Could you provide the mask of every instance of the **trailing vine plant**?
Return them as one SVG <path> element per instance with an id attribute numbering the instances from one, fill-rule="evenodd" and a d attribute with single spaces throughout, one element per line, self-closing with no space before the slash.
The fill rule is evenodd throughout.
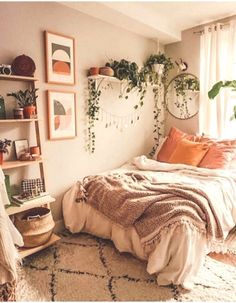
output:
<path id="1" fill-rule="evenodd" d="M 165 88 L 167 77 L 169 72 L 174 66 L 170 58 L 167 57 L 163 54 L 159 53 L 159 54 L 150 56 L 141 69 L 138 66 L 135 62 L 131 62 L 124 59 L 119 61 L 115 60 L 111 60 L 105 64 L 114 70 L 114 76 L 122 81 L 126 84 L 119 95 L 120 98 L 128 99 L 128 95 L 133 92 L 137 92 L 139 96 L 139 102 L 134 107 L 135 110 L 143 106 L 145 97 L 147 90 L 147 86 L 149 85 L 153 87 L 154 99 L 154 128 L 153 132 L 155 135 L 154 139 L 155 143 L 151 152 L 150 151 L 150 156 L 154 154 L 157 146 L 159 145 L 159 140 L 162 135 L 162 131 L 164 122 L 160 118 L 165 105 L 164 101 L 159 104 L 160 97 L 163 93 L 163 87 Z M 95 149 L 95 141 L 96 137 L 94 129 L 96 120 L 98 120 L 99 114 L 99 100 L 101 93 L 100 84 L 101 86 L 102 80 L 96 88 L 96 80 L 89 79 L 89 93 L 87 114 L 88 118 L 88 134 L 87 149 L 90 153 L 94 153 Z M 164 65 L 163 73 L 160 75 L 154 71 L 153 66 L 155 63 Z"/>
<path id="2" fill-rule="evenodd" d="M 154 145 L 149 155 L 152 157 L 155 153 L 156 149 L 159 145 L 160 139 L 163 135 L 164 122 L 161 116 L 165 108 L 165 102 L 163 98 L 163 94 L 166 87 L 169 71 L 174 68 L 174 65 L 170 58 L 159 52 L 158 54 L 151 55 L 147 60 L 144 65 L 144 69 L 143 70 L 147 77 L 148 81 L 153 88 L 154 100 L 154 108 L 153 112 L 154 116 L 154 127 L 153 131 L 154 135 Z M 162 74 L 158 74 L 154 69 L 154 64 L 164 64 Z M 160 104 L 160 99 L 162 101 Z"/>
<path id="3" fill-rule="evenodd" d="M 99 97 L 100 99 L 101 91 L 100 89 L 101 81 L 98 87 L 96 87 L 96 81 L 91 79 L 90 78 L 88 84 L 89 88 L 88 109 L 87 108 L 88 124 L 88 128 L 87 149 L 90 153 L 94 153 L 95 149 L 95 141 L 96 137 L 94 129 L 95 127 L 95 121 L 98 120 L 99 110 Z"/>

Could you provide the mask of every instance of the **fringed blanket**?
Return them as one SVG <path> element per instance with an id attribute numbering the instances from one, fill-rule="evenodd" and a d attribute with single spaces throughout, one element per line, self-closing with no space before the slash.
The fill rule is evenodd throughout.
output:
<path id="1" fill-rule="evenodd" d="M 126 228 L 132 226 L 136 228 L 137 232 L 140 237 L 143 244 L 147 245 L 159 240 L 163 228 L 183 222 L 196 229 L 207 237 L 208 243 L 213 247 L 225 244 L 225 227 L 222 223 L 222 217 L 219 210 L 216 206 L 220 201 L 211 200 L 216 197 L 217 191 L 213 195 L 209 195 L 210 190 L 206 191 L 204 187 L 199 185 L 202 181 L 196 187 L 194 183 L 188 182 L 176 182 L 172 183 L 159 181 L 144 172 L 137 172 L 117 173 L 113 174 L 92 176 L 85 178 L 81 185 L 81 189 L 78 194 L 77 201 L 85 201 L 114 222 Z M 236 235 L 235 231 L 230 234 L 229 240 L 231 251 L 236 248 Z M 207 177 L 198 172 L 200 179 Z M 219 188 L 219 180 L 216 183 Z M 209 189 L 213 185 L 209 183 Z M 228 209 L 230 205 L 224 205 Z M 214 176 L 214 181 L 218 177 Z M 208 181 L 212 178 L 209 176 Z M 219 200 L 222 198 L 218 195 Z"/>

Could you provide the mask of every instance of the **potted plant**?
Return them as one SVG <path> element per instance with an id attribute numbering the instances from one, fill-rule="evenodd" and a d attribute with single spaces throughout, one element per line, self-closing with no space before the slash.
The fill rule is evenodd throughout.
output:
<path id="1" fill-rule="evenodd" d="M 36 100 L 38 97 L 36 94 L 36 93 L 38 89 L 32 88 L 33 89 L 28 89 L 24 91 L 20 90 L 18 92 L 8 93 L 7 96 L 11 96 L 15 97 L 18 103 L 19 108 L 23 108 L 24 114 L 24 118 L 30 118 L 35 117 L 36 113 Z"/>
<path id="2" fill-rule="evenodd" d="M 106 66 L 112 68 L 114 72 L 114 76 L 120 80 L 126 80 L 127 84 L 124 88 L 123 92 L 121 92 L 120 97 L 125 97 L 125 99 L 128 99 L 128 94 L 133 91 L 137 91 L 140 96 L 139 100 L 139 105 L 135 105 L 136 110 L 138 107 L 143 105 L 143 101 L 146 91 L 146 85 L 147 87 L 146 79 L 147 78 L 143 77 L 143 73 L 139 71 L 139 67 L 138 66 L 135 62 L 131 62 L 124 59 L 123 59 L 119 61 L 115 60 L 111 60 L 111 61 L 106 63 Z"/>
<path id="3" fill-rule="evenodd" d="M 176 91 L 176 95 L 179 96 L 186 96 L 186 93 L 189 92 L 198 92 L 199 90 L 199 81 L 197 78 L 193 77 L 188 74 L 183 74 L 176 77 L 176 79 L 174 81 L 174 87 Z"/>
<path id="4" fill-rule="evenodd" d="M 145 65 L 149 70 L 149 72 L 153 72 L 162 77 L 162 82 L 165 82 L 167 78 L 169 71 L 174 68 L 174 65 L 169 57 L 166 57 L 165 54 L 159 52 L 158 54 L 154 54 L 150 55 L 150 56 L 145 63 Z"/>
<path id="5" fill-rule="evenodd" d="M 214 84 L 210 91 L 209 90 L 208 95 L 209 99 L 214 99 L 219 93 L 222 87 L 223 88 L 230 88 L 234 91 L 236 91 L 236 80 L 228 81 L 229 80 L 225 81 L 220 81 Z M 236 106 L 234 106 L 233 111 L 234 111 L 232 117 L 231 115 L 231 120 L 236 119 Z"/>
<path id="6" fill-rule="evenodd" d="M 5 139 L 0 139 L 0 165 L 2 165 L 3 161 L 3 155 L 4 153 L 8 153 L 8 148 L 11 144 L 11 140 Z"/>

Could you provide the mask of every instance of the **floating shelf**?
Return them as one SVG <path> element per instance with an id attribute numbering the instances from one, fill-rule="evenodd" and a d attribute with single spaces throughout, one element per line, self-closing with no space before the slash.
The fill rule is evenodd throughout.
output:
<path id="1" fill-rule="evenodd" d="M 110 82 L 123 84 L 127 82 L 127 80 L 119 80 L 118 78 L 114 77 L 107 76 L 101 75 L 96 75 L 94 76 L 88 76 L 88 79 L 91 80 L 100 81 L 98 80 L 102 81 L 104 80 Z M 158 87 L 158 85 L 152 85 L 149 83 L 147 83 L 147 86 Z"/>
<path id="2" fill-rule="evenodd" d="M 55 198 L 53 198 L 50 196 L 42 196 L 44 197 L 37 198 L 27 202 L 25 202 L 20 206 L 14 205 L 12 202 L 12 205 L 6 208 L 6 211 L 8 215 L 13 215 L 17 213 L 19 213 L 32 208 L 35 207 L 37 207 L 45 204 L 49 204 L 55 202 Z"/>
<path id="3" fill-rule="evenodd" d="M 38 119 L 0 119 L 0 123 L 17 123 L 21 122 L 19 123 L 31 122 L 38 121 Z"/>
<path id="4" fill-rule="evenodd" d="M 121 83 L 122 81 L 115 77 L 106 76 L 102 75 L 96 75 L 94 76 L 88 76 L 88 79 L 93 80 L 105 80 L 111 82 Z"/>
<path id="5" fill-rule="evenodd" d="M 17 81 L 34 81 L 32 82 L 38 81 L 38 79 L 34 77 L 16 76 L 18 75 L 0 75 L 0 80 L 4 80 Z"/>
<path id="6" fill-rule="evenodd" d="M 18 251 L 21 258 L 24 258 L 37 252 L 50 246 L 55 243 L 59 240 L 60 240 L 60 237 L 53 233 L 49 241 L 42 245 L 36 247 L 30 248 L 19 248 Z"/>
<path id="7" fill-rule="evenodd" d="M 4 161 L 1 167 L 2 167 L 3 171 L 4 170 L 15 168 L 26 166 L 32 165 L 40 163 L 42 163 L 42 159 L 38 160 L 32 161 Z"/>

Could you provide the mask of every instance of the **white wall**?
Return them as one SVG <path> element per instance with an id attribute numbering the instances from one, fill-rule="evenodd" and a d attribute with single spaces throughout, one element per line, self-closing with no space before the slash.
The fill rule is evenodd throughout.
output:
<path id="1" fill-rule="evenodd" d="M 119 59 L 123 58 L 136 61 L 140 66 L 148 56 L 155 51 L 155 45 L 152 41 L 93 18 L 57 3 L 44 2 L 40 3 L 2 3 L 0 5 L 0 38 L 1 44 L 0 63 L 11 63 L 14 57 L 23 53 L 33 58 L 37 67 L 36 76 L 40 79 L 38 85 L 40 91 L 38 100 L 39 116 L 44 118 L 41 124 L 41 135 L 43 151 L 46 161 L 45 165 L 48 182 L 48 188 L 50 192 L 57 200 L 52 208 L 55 220 L 59 220 L 61 216 L 61 199 L 63 194 L 72 184 L 86 175 L 99 172 L 117 167 L 134 156 L 149 152 L 152 146 L 153 114 L 153 101 L 151 92 L 146 99 L 140 121 L 134 126 L 121 133 L 115 129 L 105 129 L 98 121 L 95 155 L 89 155 L 84 149 L 85 114 L 84 109 L 86 102 L 85 96 L 87 84 L 87 70 L 92 66 L 103 66 L 110 58 Z M 45 84 L 44 30 L 56 32 L 74 37 L 76 48 L 76 85 L 72 87 Z M 56 141 L 48 141 L 47 133 L 46 89 L 70 90 L 76 92 L 77 120 L 77 135 L 75 139 Z M 121 101 L 116 98 L 119 88 L 114 87 L 113 93 L 109 93 L 109 98 L 102 98 L 101 103 L 104 108 L 119 115 L 123 115 L 132 112 L 136 97 L 134 96 L 126 101 Z M 13 140 L 19 136 L 24 139 L 28 134 L 28 128 L 13 127 Z M 13 86 L 13 82 L 0 88 L 2 94 L 11 91 L 17 90 L 19 86 Z M 4 128 L 0 128 L 0 137 L 6 136 L 10 138 L 10 133 Z M 30 145 L 35 144 L 31 140 Z"/>

